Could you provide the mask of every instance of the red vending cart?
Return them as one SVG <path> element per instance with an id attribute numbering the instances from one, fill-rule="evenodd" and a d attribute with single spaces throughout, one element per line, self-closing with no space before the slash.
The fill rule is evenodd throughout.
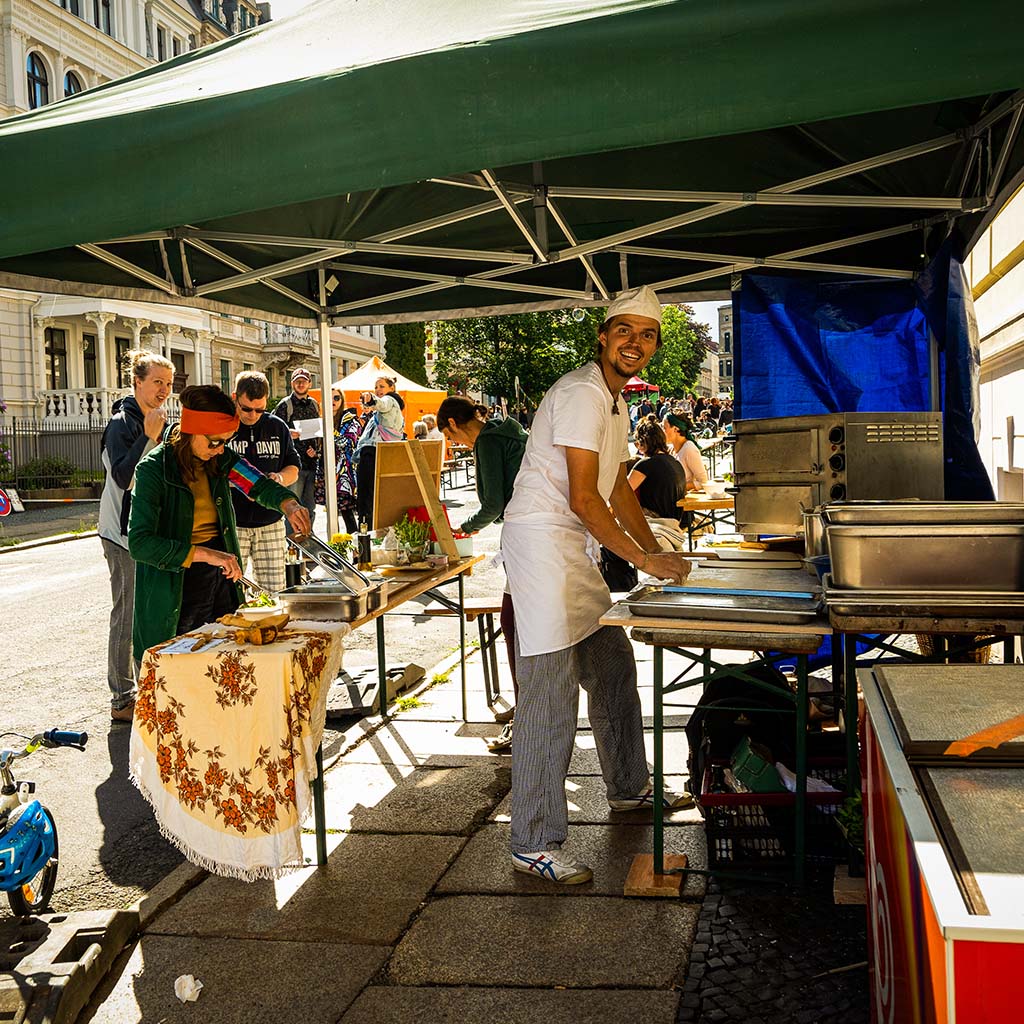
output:
<path id="1" fill-rule="evenodd" d="M 1024 666 L 934 665 L 894 664 L 859 674 L 867 709 L 865 733 L 867 771 L 864 786 L 865 828 L 873 1018 L 876 1024 L 1006 1024 L 1024 1020 Z"/>

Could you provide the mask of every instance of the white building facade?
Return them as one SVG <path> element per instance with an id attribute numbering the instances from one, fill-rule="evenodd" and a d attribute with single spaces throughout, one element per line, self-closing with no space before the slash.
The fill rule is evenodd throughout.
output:
<path id="1" fill-rule="evenodd" d="M 981 344 L 981 431 L 979 447 L 998 500 L 1024 501 L 1024 191 L 1022 187 L 1006 204 L 968 257 L 966 267 L 972 291 Z"/>
<path id="2" fill-rule="evenodd" d="M 10 415 L 55 421 L 108 417 L 111 404 L 131 382 L 124 379 L 122 357 L 130 348 L 141 347 L 163 353 L 174 362 L 176 391 L 187 384 L 212 383 L 228 388 L 236 373 L 246 368 L 267 371 L 274 396 L 288 394 L 291 368 L 304 364 L 319 378 L 316 331 L 275 325 L 188 308 L 0 289 L 0 395 Z M 270 6 L 245 0 L 0 0 L 0 118 L 42 107 L 269 20 Z M 332 328 L 332 370 L 338 378 L 384 348 L 383 327 Z"/>

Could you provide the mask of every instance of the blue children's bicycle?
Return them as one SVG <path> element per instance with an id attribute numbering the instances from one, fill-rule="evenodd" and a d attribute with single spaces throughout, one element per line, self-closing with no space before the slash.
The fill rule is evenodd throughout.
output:
<path id="1" fill-rule="evenodd" d="M 21 916 L 43 912 L 55 889 L 58 864 L 58 843 L 56 826 L 51 812 L 34 797 L 36 783 L 14 779 L 13 765 L 16 760 L 24 758 L 41 748 L 73 747 L 84 751 L 88 736 L 85 732 L 52 730 L 31 737 L 20 751 L 0 749 L 0 891 L 5 891 L 14 914 Z M 3 733 L 0 737 L 11 736 L 25 737 L 15 733 Z"/>

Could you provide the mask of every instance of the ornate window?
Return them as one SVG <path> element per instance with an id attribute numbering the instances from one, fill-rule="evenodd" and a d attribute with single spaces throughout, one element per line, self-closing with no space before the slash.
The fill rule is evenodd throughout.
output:
<path id="1" fill-rule="evenodd" d="M 49 84 L 47 68 L 39 53 L 28 53 L 26 65 L 29 105 L 30 109 L 36 109 L 49 103 Z"/>
<path id="2" fill-rule="evenodd" d="M 60 6 L 64 9 L 69 11 L 76 16 L 81 17 L 80 0 L 59 0 Z"/>
<path id="3" fill-rule="evenodd" d="M 70 71 L 65 74 L 64 83 L 64 96 L 69 97 L 83 91 L 83 86 L 77 75 Z"/>
<path id="4" fill-rule="evenodd" d="M 166 30 L 158 24 L 157 29 L 157 60 L 161 61 L 165 60 L 167 55 L 166 38 Z"/>
<path id="5" fill-rule="evenodd" d="M 95 335 L 83 333 L 82 338 L 83 347 L 84 379 L 84 386 L 89 389 L 98 387 L 97 362 L 97 340 Z"/>
<path id="6" fill-rule="evenodd" d="M 45 364 L 47 387 L 52 390 L 66 389 L 68 385 L 67 372 L 67 353 L 66 330 L 56 328 L 46 328 L 44 333 L 45 343 Z"/>
<path id="7" fill-rule="evenodd" d="M 94 22 L 95 26 L 108 35 L 112 35 L 111 7 L 110 0 L 93 0 L 93 8 Z"/>
<path id="8" fill-rule="evenodd" d="M 131 370 L 126 365 L 126 356 L 132 343 L 129 338 L 121 336 L 115 336 L 115 348 L 117 363 L 118 387 L 123 389 L 131 387 L 133 383 Z"/>
<path id="9" fill-rule="evenodd" d="M 220 385 L 222 390 L 226 393 L 230 394 L 232 390 L 232 379 L 231 364 L 229 360 L 222 359 L 219 361 L 220 375 Z"/>

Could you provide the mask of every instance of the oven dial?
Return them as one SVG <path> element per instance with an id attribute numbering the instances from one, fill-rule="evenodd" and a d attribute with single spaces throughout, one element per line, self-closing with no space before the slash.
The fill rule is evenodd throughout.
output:
<path id="1" fill-rule="evenodd" d="M 837 453 L 830 457 L 829 462 L 831 469 L 837 472 L 843 470 L 845 466 L 845 458 L 843 454 Z"/>
<path id="2" fill-rule="evenodd" d="M 846 494 L 846 490 L 845 485 L 837 483 L 832 486 L 830 490 L 830 498 L 835 501 L 843 499 Z"/>
<path id="3" fill-rule="evenodd" d="M 841 444 L 844 440 L 845 436 L 844 427 L 836 425 L 829 431 L 828 440 L 834 445 Z"/>

